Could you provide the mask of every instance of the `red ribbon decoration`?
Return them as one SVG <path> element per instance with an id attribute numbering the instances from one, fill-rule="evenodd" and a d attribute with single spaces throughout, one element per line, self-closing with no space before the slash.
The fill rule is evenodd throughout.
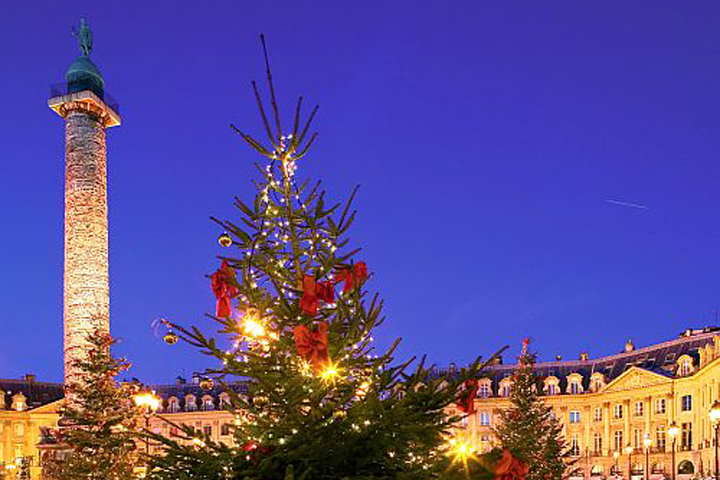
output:
<path id="1" fill-rule="evenodd" d="M 511 454 L 508 450 L 504 450 L 501 458 L 494 470 L 494 480 L 525 480 L 526 477 L 529 471 L 529 467 Z"/>
<path id="2" fill-rule="evenodd" d="M 474 401 L 477 395 L 478 381 L 474 379 L 467 379 L 464 383 L 464 390 L 460 394 L 457 403 L 458 408 L 465 413 L 469 415 L 473 414 L 475 411 Z"/>
<path id="3" fill-rule="evenodd" d="M 343 289 L 343 293 L 346 293 L 351 290 L 359 287 L 368 276 L 367 264 L 363 261 L 359 261 L 350 268 L 339 270 L 336 275 L 336 283 L 346 281 Z"/>
<path id="4" fill-rule="evenodd" d="M 303 280 L 303 295 L 299 303 L 303 312 L 312 316 L 316 315 L 320 299 L 329 304 L 334 302 L 334 288 L 332 283 L 328 281 L 320 282 L 316 282 L 315 277 L 310 275 L 304 275 Z"/>
<path id="5" fill-rule="evenodd" d="M 228 318 L 231 313 L 231 298 L 239 293 L 238 289 L 233 283 L 236 277 L 235 272 L 228 264 L 227 260 L 223 260 L 221 266 L 216 272 L 211 275 L 211 281 L 213 292 L 217 300 L 216 309 L 216 316 L 222 318 Z"/>
<path id="6" fill-rule="evenodd" d="M 328 326 L 327 322 L 318 322 L 315 331 L 312 330 L 305 325 L 301 325 L 294 328 L 294 335 L 297 352 L 303 358 L 313 365 L 316 370 L 321 369 L 323 365 L 330 362 L 328 347 L 329 347 Z"/>

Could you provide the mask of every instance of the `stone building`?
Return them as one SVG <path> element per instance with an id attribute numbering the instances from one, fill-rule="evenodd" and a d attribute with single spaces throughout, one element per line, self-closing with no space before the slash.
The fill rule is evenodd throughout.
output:
<path id="1" fill-rule="evenodd" d="M 578 360 L 543 362 L 536 363 L 537 388 L 562 424 L 563 432 L 576 463 L 578 478 L 610 478 L 616 473 L 626 479 L 630 468 L 634 479 L 643 479 L 646 462 L 644 440 L 648 437 L 651 442 L 647 457 L 651 478 L 669 477 L 672 470 L 673 439 L 669 431 L 671 425 L 677 425 L 678 432 L 674 441 L 676 478 L 681 479 L 711 473 L 714 463 L 713 427 L 709 419 L 709 412 L 714 402 L 720 398 L 720 328 L 707 328 L 700 330 L 688 330 L 675 339 L 638 349 L 629 340 L 619 354 L 592 359 L 585 353 L 581 353 Z M 512 383 L 511 376 L 516 366 L 499 364 L 488 367 L 479 383 L 475 404 L 476 412 L 465 419 L 459 429 L 481 452 L 493 446 L 493 428 L 498 422 L 498 412 L 508 406 Z"/>

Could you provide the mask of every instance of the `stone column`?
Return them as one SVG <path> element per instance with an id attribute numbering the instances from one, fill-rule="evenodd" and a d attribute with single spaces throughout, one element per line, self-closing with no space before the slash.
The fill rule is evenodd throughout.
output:
<path id="1" fill-rule="evenodd" d="M 74 106 L 66 104 L 66 154 L 64 252 L 64 344 L 65 380 L 66 384 L 76 373 L 73 363 L 87 354 L 87 336 L 96 332 L 109 333 L 108 232 L 107 205 L 106 130 L 101 116 L 79 103 Z"/>

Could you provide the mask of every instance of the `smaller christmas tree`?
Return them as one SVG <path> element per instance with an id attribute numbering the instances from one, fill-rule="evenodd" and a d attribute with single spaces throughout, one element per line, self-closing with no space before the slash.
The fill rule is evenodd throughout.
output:
<path id="1" fill-rule="evenodd" d="M 511 407 L 500 413 L 500 424 L 495 430 L 496 437 L 501 448 L 511 451 L 526 463 L 529 468 L 528 480 L 542 480 L 562 478 L 566 466 L 565 459 L 567 451 L 560 424 L 553 415 L 551 408 L 544 403 L 538 392 L 534 370 L 535 356 L 528 351 L 528 340 L 524 340 L 523 347 L 517 368 L 512 379 Z"/>
<path id="2" fill-rule="evenodd" d="M 133 478 L 133 471 L 136 460 L 134 434 L 137 423 L 137 412 L 132 400 L 135 387 L 131 385 L 119 385 L 116 380 L 117 375 L 131 366 L 126 360 L 113 357 L 111 347 L 115 342 L 109 334 L 96 332 L 87 338 L 90 348 L 86 358 L 76 361 L 74 365 L 81 372 L 81 376 L 66 386 L 66 402 L 61 411 L 62 424 L 68 425 L 60 431 L 59 439 L 68 450 L 66 454 L 44 463 L 43 472 L 45 478 L 55 480 L 99 479 L 108 480 L 122 480 Z"/>

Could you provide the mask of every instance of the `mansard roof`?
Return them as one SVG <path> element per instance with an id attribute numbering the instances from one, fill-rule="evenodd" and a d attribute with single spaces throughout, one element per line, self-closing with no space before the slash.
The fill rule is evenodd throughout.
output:
<path id="1" fill-rule="evenodd" d="M 567 381 L 567 376 L 573 373 L 578 373 L 583 376 L 583 388 L 588 389 L 591 375 L 595 373 L 601 373 L 604 377 L 606 383 L 610 383 L 627 371 L 634 367 L 652 372 L 667 377 L 675 376 L 677 359 L 686 354 L 697 360 L 698 354 L 698 349 L 712 342 L 714 337 L 720 334 L 720 328 L 708 328 L 696 333 L 689 333 L 672 340 L 643 348 L 595 359 L 543 362 L 535 363 L 534 370 L 538 377 L 542 378 L 554 376 L 560 379 L 561 388 L 565 388 Z M 484 375 L 497 381 L 511 374 L 516 369 L 516 364 L 488 366 Z"/>

